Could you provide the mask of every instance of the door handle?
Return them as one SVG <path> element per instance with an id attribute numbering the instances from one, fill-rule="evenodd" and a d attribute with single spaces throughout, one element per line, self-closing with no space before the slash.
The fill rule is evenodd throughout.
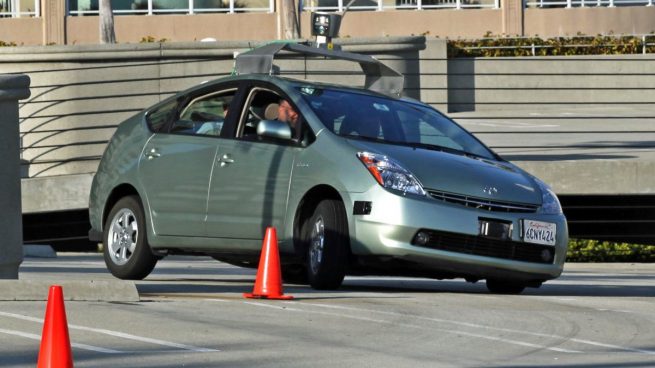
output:
<path id="1" fill-rule="evenodd" d="M 157 152 L 156 148 L 152 148 L 143 155 L 149 160 L 156 158 L 161 156 L 161 154 Z"/>
<path id="2" fill-rule="evenodd" d="M 218 161 L 219 162 L 221 167 L 225 167 L 225 166 L 234 162 L 234 159 L 231 158 L 231 155 L 227 154 L 223 154 Z"/>

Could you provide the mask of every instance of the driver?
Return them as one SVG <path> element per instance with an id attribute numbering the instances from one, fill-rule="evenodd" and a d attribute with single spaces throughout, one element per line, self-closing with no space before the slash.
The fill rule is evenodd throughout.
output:
<path id="1" fill-rule="evenodd" d="M 297 130 L 296 132 L 299 116 L 297 112 L 286 99 L 281 99 L 279 103 L 278 110 L 278 115 L 277 120 L 285 122 L 290 126 L 292 133 L 292 137 L 296 137 Z"/>

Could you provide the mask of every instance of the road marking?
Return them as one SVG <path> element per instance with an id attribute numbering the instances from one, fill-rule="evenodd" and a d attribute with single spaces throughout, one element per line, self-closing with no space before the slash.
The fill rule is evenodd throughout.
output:
<path id="1" fill-rule="evenodd" d="M 478 328 L 527 335 L 572 341 L 577 343 L 601 347 L 610 348 L 618 350 L 633 352 L 650 355 L 655 355 L 655 351 L 628 347 L 604 343 L 583 339 L 571 338 L 563 336 L 533 332 L 521 330 L 517 330 L 488 326 L 472 323 L 455 321 L 429 317 L 417 316 L 413 317 L 417 319 L 442 323 L 447 323 L 474 328 Z M 346 310 L 350 310 L 362 312 L 383 314 L 406 317 L 408 315 L 399 313 L 360 308 L 349 307 L 336 305 L 325 305 L 303 302 L 302 304 L 325 308 L 329 308 Z M 287 303 L 300 303 L 298 302 L 288 302 Z"/>
<path id="2" fill-rule="evenodd" d="M 228 300 L 212 298 L 205 298 L 204 301 L 215 302 L 229 303 L 230 301 Z"/>
<path id="3" fill-rule="evenodd" d="M 273 308 L 273 309 L 314 314 L 324 315 L 376 323 L 413 328 L 426 329 L 424 326 L 385 320 L 354 316 L 340 313 L 334 313 L 314 311 L 292 308 L 286 308 L 262 303 L 244 302 L 246 304 L 257 306 Z M 535 344 L 503 338 L 472 333 L 456 330 L 452 330 L 440 328 L 428 328 L 428 330 L 433 331 L 437 330 L 442 332 L 472 337 L 522 346 L 526 347 L 549 350 L 562 353 L 581 353 L 580 351 L 570 350 Z M 314 305 L 309 303 L 287 302 L 285 303 L 303 305 L 301 304 Z"/>
<path id="4" fill-rule="evenodd" d="M 282 307 L 274 305 L 262 303 L 254 302 L 245 302 L 245 301 L 242 303 L 255 306 L 265 307 L 268 308 L 281 310 L 296 311 L 301 311 L 303 310 L 287 307 Z"/>
<path id="5" fill-rule="evenodd" d="M 221 350 L 204 348 L 181 344 L 162 340 L 139 336 L 121 332 L 104 329 L 100 329 L 83 326 L 69 324 L 67 328 L 71 329 L 103 334 L 115 337 L 164 346 L 172 347 L 184 350 L 187 350 L 195 352 L 218 352 Z M 17 314 L 0 311 L 0 316 L 8 317 L 42 324 L 44 321 L 43 319 Z"/>
<path id="6" fill-rule="evenodd" d="M 115 354 L 124 353 L 123 351 L 113 350 L 85 344 L 71 343 L 71 347 L 81 349 L 97 352 L 109 354 Z M 16 336 L 38 341 L 41 341 L 41 336 L 29 333 L 19 331 L 4 329 L 0 329 L 0 333 Z"/>

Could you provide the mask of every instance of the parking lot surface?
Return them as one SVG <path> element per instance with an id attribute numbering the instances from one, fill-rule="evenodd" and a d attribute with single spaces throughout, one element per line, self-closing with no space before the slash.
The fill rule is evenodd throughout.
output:
<path id="1" fill-rule="evenodd" d="M 227 265 L 206 257 L 170 257 L 163 260 L 146 280 L 136 282 L 140 302 L 65 301 L 75 367 L 88 367 L 385 367 L 655 367 L 655 264 L 567 264 L 562 278 L 546 283 L 541 289 L 528 289 L 521 295 L 494 295 L 487 292 L 483 283 L 469 284 L 462 281 L 380 277 L 348 277 L 340 290 L 322 293 L 300 285 L 285 285 L 285 293 L 296 297 L 291 301 L 245 300 L 241 293 L 252 291 L 256 271 Z M 0 301 L 0 367 L 33 367 L 36 363 L 45 307 L 44 301 Z M 21 267 L 20 278 L 26 280 L 46 280 L 54 284 L 68 280 L 112 280 L 99 254 L 62 254 L 52 259 L 26 258 Z"/>

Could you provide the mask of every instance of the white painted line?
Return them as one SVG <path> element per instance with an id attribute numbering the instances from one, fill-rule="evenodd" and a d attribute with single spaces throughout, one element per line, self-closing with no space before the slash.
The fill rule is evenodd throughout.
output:
<path id="1" fill-rule="evenodd" d="M 572 341 L 577 343 L 626 351 L 650 355 L 655 355 L 655 351 L 628 347 L 598 342 L 589 340 L 579 339 L 556 335 L 520 330 L 507 329 L 465 322 L 428 317 L 418 316 L 414 316 L 414 318 L 427 321 L 442 323 L 448 323 L 456 325 L 474 328 L 506 332 L 541 337 Z M 336 305 L 325 305 L 310 303 L 303 303 L 287 301 L 286 303 L 293 303 L 309 305 L 318 307 L 357 311 L 361 312 L 374 313 L 405 317 L 408 315 L 399 313 L 360 308 L 349 307 Z"/>
<path id="2" fill-rule="evenodd" d="M 287 311 L 302 312 L 310 314 L 317 314 L 364 321 L 404 327 L 424 329 L 424 326 L 408 324 L 385 320 L 354 316 L 341 313 L 334 313 L 314 311 L 292 308 L 287 308 L 260 303 L 244 302 L 246 304 L 267 307 Z M 580 351 L 570 350 L 529 343 L 521 341 L 512 340 L 503 338 L 470 333 L 457 330 L 452 330 L 440 328 L 427 328 L 432 331 L 437 330 L 442 332 L 462 335 L 505 343 L 533 348 L 544 349 L 564 353 L 581 353 Z M 309 303 L 289 302 L 284 302 L 289 304 L 300 305 L 304 304 L 313 305 Z"/>
<path id="3" fill-rule="evenodd" d="M 123 353 L 125 352 L 116 350 L 103 348 L 85 344 L 71 343 L 71 347 L 86 350 L 103 353 L 110 354 L 116 354 Z M 29 333 L 19 331 L 4 329 L 0 329 L 0 333 L 16 336 L 38 341 L 41 341 L 41 336 Z"/>
<path id="4" fill-rule="evenodd" d="M 245 301 L 242 303 L 255 306 L 263 307 L 280 310 L 297 311 L 301 311 L 303 310 L 287 307 L 282 307 L 270 304 L 261 303 L 257 302 L 249 302 Z"/>
<path id="5" fill-rule="evenodd" d="M 202 300 L 205 300 L 203 301 L 216 302 L 229 303 L 230 301 L 228 300 L 212 298 L 207 298 Z"/>
<path id="6" fill-rule="evenodd" d="M 220 350 L 215 349 L 203 348 L 156 339 L 138 336 L 126 333 L 115 331 L 103 329 L 99 329 L 82 326 L 73 325 L 69 325 L 69 328 L 79 330 L 97 333 L 104 334 L 111 336 L 142 342 L 171 347 L 187 350 L 194 352 L 219 352 Z"/>
<path id="7" fill-rule="evenodd" d="M 126 333 L 104 329 L 100 329 L 83 326 L 69 324 L 68 327 L 72 329 L 91 332 L 98 333 L 120 338 L 170 347 L 197 352 L 218 352 L 221 350 L 197 347 L 156 339 L 138 336 Z M 0 312 L 0 316 L 9 317 L 32 322 L 43 323 L 43 319 L 5 312 Z"/>

